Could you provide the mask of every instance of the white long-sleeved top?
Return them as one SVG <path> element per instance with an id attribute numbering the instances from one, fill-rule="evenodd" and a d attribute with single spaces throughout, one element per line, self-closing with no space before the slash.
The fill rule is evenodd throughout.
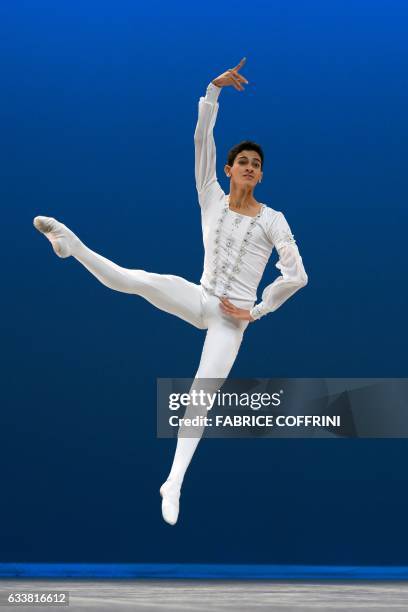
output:
<path id="1" fill-rule="evenodd" d="M 274 311 L 299 289 L 307 284 L 308 278 L 304 269 L 302 259 L 289 226 L 283 214 L 263 204 L 258 214 L 254 217 L 237 213 L 229 209 L 229 196 L 224 193 L 217 180 L 216 173 L 216 152 L 213 131 L 219 107 L 218 98 L 221 89 L 211 83 L 207 87 L 206 96 L 200 98 L 198 120 L 194 136 L 195 146 L 195 177 L 201 211 L 204 248 L 204 268 L 200 283 L 207 291 L 219 297 L 223 296 L 234 301 L 242 303 L 242 307 L 250 308 L 252 318 L 258 319 L 268 313 Z M 276 266 L 282 274 L 263 290 L 261 302 L 253 306 L 257 298 L 257 289 L 267 263 L 274 247 L 278 250 L 279 260 Z"/>

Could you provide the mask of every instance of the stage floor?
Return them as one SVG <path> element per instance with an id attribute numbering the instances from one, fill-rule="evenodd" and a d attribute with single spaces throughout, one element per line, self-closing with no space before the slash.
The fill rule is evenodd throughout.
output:
<path id="1" fill-rule="evenodd" d="M 70 606 L 34 606 L 0 605 L 0 611 L 7 610 L 65 610 L 78 612 L 90 610 L 107 611 L 125 610 L 141 612 L 171 611 L 178 612 L 222 612 L 226 611 L 243 612 L 260 611 L 277 612 L 308 611 L 363 611 L 408 610 L 408 582 L 350 582 L 346 581 L 312 582 L 262 580 L 258 581 L 148 580 L 52 580 L 0 579 L 0 595 L 2 603 L 7 592 L 69 591 Z"/>

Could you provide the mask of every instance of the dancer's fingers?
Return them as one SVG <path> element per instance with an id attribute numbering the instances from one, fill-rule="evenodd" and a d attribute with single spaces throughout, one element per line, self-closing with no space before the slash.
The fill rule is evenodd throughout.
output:
<path id="1" fill-rule="evenodd" d="M 240 91 L 241 91 L 244 89 L 236 75 L 235 75 L 233 71 L 229 71 L 230 77 L 230 78 L 232 81 L 233 86 Z"/>
<path id="2" fill-rule="evenodd" d="M 234 313 L 238 311 L 239 309 L 235 306 L 226 298 L 221 298 L 222 302 L 222 307 L 223 305 L 224 309 L 230 313 Z"/>
<path id="3" fill-rule="evenodd" d="M 241 86 L 239 79 L 234 71 L 233 71 L 231 67 L 227 72 L 228 72 L 229 78 L 231 83 L 234 84 Z"/>
<path id="4" fill-rule="evenodd" d="M 235 306 L 226 298 L 220 298 L 221 302 L 220 306 L 221 306 L 222 311 L 236 319 L 243 320 L 251 320 L 249 311 Z"/>
<path id="5" fill-rule="evenodd" d="M 246 61 L 246 57 L 245 57 L 243 58 L 242 58 L 240 62 L 232 69 L 234 70 L 238 70 L 244 65 Z"/>
<path id="6" fill-rule="evenodd" d="M 234 73 L 236 76 L 240 81 L 241 82 L 248 84 L 249 83 L 247 79 L 241 74 L 238 74 L 240 73 L 234 71 Z"/>
<path id="7" fill-rule="evenodd" d="M 238 313 L 236 313 L 225 308 L 222 308 L 222 312 L 228 316 L 231 317 L 235 318 L 239 318 L 237 314 Z"/>
<path id="8" fill-rule="evenodd" d="M 232 81 L 231 84 L 235 90 L 236 89 L 237 91 L 241 91 L 241 89 L 237 84 L 235 81 L 231 80 Z"/>

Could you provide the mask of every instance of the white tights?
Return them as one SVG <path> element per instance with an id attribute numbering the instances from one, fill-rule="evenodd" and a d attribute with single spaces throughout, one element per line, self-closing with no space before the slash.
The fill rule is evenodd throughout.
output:
<path id="1" fill-rule="evenodd" d="M 83 243 L 78 243 L 71 254 L 83 265 L 102 283 L 109 288 L 118 291 L 141 296 L 159 309 L 177 316 L 198 328 L 207 330 L 199 367 L 194 379 L 212 378 L 223 381 L 228 375 L 235 361 L 248 322 L 235 319 L 221 312 L 219 299 L 209 294 L 202 286 L 191 283 L 178 276 L 157 274 L 144 271 L 123 268 L 87 248 Z M 183 479 L 203 432 L 194 428 L 194 438 L 180 437 L 180 430 L 175 454 L 168 480 L 181 487 Z M 235 302 L 237 306 L 248 308 L 253 305 Z M 202 388 L 199 382 L 195 380 L 192 387 Z M 189 417 L 189 408 L 184 417 Z M 193 414 L 197 415 L 197 407 Z"/>

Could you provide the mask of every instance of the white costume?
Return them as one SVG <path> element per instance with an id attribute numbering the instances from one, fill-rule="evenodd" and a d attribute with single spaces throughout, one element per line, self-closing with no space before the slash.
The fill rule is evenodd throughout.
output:
<path id="1" fill-rule="evenodd" d="M 251 315 L 255 320 L 275 310 L 301 287 L 307 283 L 307 276 L 292 234 L 283 214 L 263 205 L 256 217 L 242 215 L 229 209 L 229 196 L 226 196 L 216 179 L 216 154 L 213 132 L 219 106 L 217 100 L 221 89 L 210 83 L 205 98 L 199 98 L 199 116 L 195 134 L 196 161 L 195 165 L 196 181 L 202 217 L 203 238 L 205 251 L 204 269 L 200 284 L 210 293 L 219 297 L 224 296 L 237 306 L 244 308 L 252 308 Z M 278 268 L 283 272 L 273 283 L 266 287 L 262 295 L 262 302 L 253 308 L 257 289 L 274 246 L 279 254 Z"/>
<path id="2" fill-rule="evenodd" d="M 296 291 L 307 283 L 307 277 L 295 242 L 283 214 L 264 205 L 254 218 L 229 210 L 228 198 L 216 180 L 216 155 L 213 130 L 218 110 L 218 96 L 221 89 L 210 83 L 205 97 L 199 100 L 199 115 L 195 135 L 195 166 L 196 182 L 201 210 L 204 246 L 205 250 L 204 269 L 200 285 L 189 282 L 180 277 L 123 268 L 87 248 L 73 232 L 53 218 L 35 217 L 34 224 L 51 242 L 56 253 L 61 257 L 73 256 L 107 287 L 115 290 L 140 296 L 159 308 L 178 317 L 207 332 L 194 386 L 200 386 L 197 379 L 207 378 L 223 380 L 227 377 L 235 361 L 248 321 L 239 320 L 221 312 L 219 296 L 226 296 L 236 306 L 251 310 L 252 317 L 256 319 L 276 309 Z M 161 488 L 163 517 L 172 525 L 177 521 L 180 490 L 184 476 L 199 441 L 202 430 L 196 431 L 194 438 L 179 437 L 172 467 L 168 478 Z M 254 307 L 257 287 L 274 246 L 278 250 L 281 275 L 263 291 L 261 302 Z"/>

